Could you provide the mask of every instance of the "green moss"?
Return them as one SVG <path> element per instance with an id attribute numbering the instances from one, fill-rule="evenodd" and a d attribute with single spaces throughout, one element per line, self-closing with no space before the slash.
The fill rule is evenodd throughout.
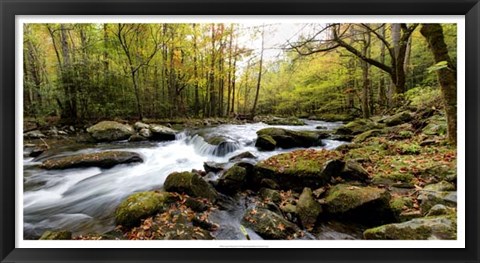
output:
<path id="1" fill-rule="evenodd" d="M 421 153 L 421 146 L 420 146 L 416 143 L 398 143 L 393 147 L 395 147 L 395 151 L 399 153 L 399 154 L 408 155 L 417 155 Z"/>
<path id="2" fill-rule="evenodd" d="M 413 180 L 415 177 L 410 173 L 405 173 L 395 172 L 396 171 L 389 173 L 383 173 L 375 174 L 373 177 L 372 182 L 375 184 L 385 184 L 390 185 L 398 183 L 404 183 L 409 185 L 413 185 Z"/>
<path id="3" fill-rule="evenodd" d="M 358 187 L 344 184 L 340 184 L 335 186 L 330 189 L 326 198 L 325 197 L 325 202 L 327 206 L 330 213 L 343 213 L 351 209 L 361 206 L 361 205 L 377 199 L 384 199 L 386 200 L 390 198 L 389 194 L 385 189 L 381 189 L 373 187 Z"/>
<path id="4" fill-rule="evenodd" d="M 410 208 L 413 206 L 413 202 L 410 198 L 402 196 L 396 196 L 398 197 L 393 197 L 390 202 L 390 206 L 395 213 L 399 214 L 404 208 L 405 207 Z"/>
<path id="5" fill-rule="evenodd" d="M 336 159 L 341 159 L 341 155 L 338 151 L 319 150 L 321 151 L 313 150 L 298 150 L 273 156 L 257 164 L 258 167 L 269 169 L 277 172 L 289 174 L 295 174 L 300 175 L 305 174 L 320 173 L 323 169 L 324 164 L 329 160 Z"/>
<path id="6" fill-rule="evenodd" d="M 353 142 L 358 143 L 364 142 L 367 139 L 371 137 L 375 137 L 384 134 L 384 130 L 374 129 L 362 133 L 356 136 L 353 140 Z"/>
<path id="7" fill-rule="evenodd" d="M 169 193 L 149 192 L 140 192 L 131 195 L 121 202 L 121 203 L 117 208 L 115 212 L 115 218 L 116 224 L 121 225 L 128 227 L 132 227 L 138 225 L 141 219 L 145 218 L 159 212 L 161 212 L 166 209 L 168 201 L 171 201 L 172 197 Z"/>

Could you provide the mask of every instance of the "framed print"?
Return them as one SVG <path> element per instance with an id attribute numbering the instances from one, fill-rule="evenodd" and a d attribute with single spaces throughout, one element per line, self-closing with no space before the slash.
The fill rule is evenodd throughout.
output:
<path id="1" fill-rule="evenodd" d="M 479 1 L 370 2 L 345 0 L 333 3 L 325 1 L 276 2 L 166 1 L 9 1 L 1 0 L 1 114 L 0 124 L 1 262 L 144 262 L 205 262 L 209 261 L 260 262 L 351 262 L 379 260 L 383 262 L 478 262 L 478 129 Z"/>

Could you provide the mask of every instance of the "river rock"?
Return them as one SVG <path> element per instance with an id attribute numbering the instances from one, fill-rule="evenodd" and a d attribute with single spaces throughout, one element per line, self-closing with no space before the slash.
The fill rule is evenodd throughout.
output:
<path id="1" fill-rule="evenodd" d="M 250 152 L 248 151 L 244 152 L 243 152 L 230 158 L 229 159 L 230 162 L 241 161 L 243 159 L 256 159 L 257 157 Z"/>
<path id="2" fill-rule="evenodd" d="M 413 119 L 413 115 L 411 112 L 407 111 L 403 111 L 401 112 L 396 114 L 385 118 L 381 121 L 383 122 L 388 126 L 394 126 L 409 122 L 410 121 Z"/>
<path id="3" fill-rule="evenodd" d="M 146 138 L 151 138 L 152 136 L 152 131 L 151 133 L 150 129 L 146 128 L 143 128 L 139 130 L 138 134 L 143 137 Z"/>
<path id="4" fill-rule="evenodd" d="M 42 163 L 41 168 L 48 169 L 63 169 L 85 167 L 91 167 L 110 168 L 116 165 L 121 164 L 143 162 L 143 160 L 139 154 L 134 152 L 118 151 L 106 151 L 104 152 L 83 154 L 75 155 L 52 159 L 47 160 Z"/>
<path id="5" fill-rule="evenodd" d="M 155 140 L 164 141 L 175 140 L 177 131 L 174 130 L 168 127 L 156 124 L 151 124 L 149 128 L 152 134 L 151 139 Z"/>
<path id="6" fill-rule="evenodd" d="M 214 238 L 210 233 L 210 232 L 200 227 L 194 226 L 198 224 L 197 221 L 195 225 L 179 222 L 181 223 L 175 223 L 171 228 L 167 228 L 165 233 L 163 235 L 163 240 L 213 240 Z"/>
<path id="7" fill-rule="evenodd" d="M 208 173 L 210 172 L 217 173 L 224 170 L 227 164 L 225 163 L 208 162 L 204 162 L 203 167 L 205 172 Z"/>
<path id="8" fill-rule="evenodd" d="M 259 135 L 257 138 L 255 145 L 258 149 L 265 151 L 273 151 L 276 147 L 276 142 L 271 136 L 265 135 Z"/>
<path id="9" fill-rule="evenodd" d="M 212 154 L 216 156 L 223 156 L 236 150 L 239 148 L 239 144 L 237 142 L 230 138 L 223 136 L 215 135 L 217 136 L 207 136 L 203 137 L 205 141 L 209 144 L 213 146 L 216 146 L 211 153 Z"/>
<path id="10" fill-rule="evenodd" d="M 383 130 L 378 129 L 374 129 L 362 133 L 354 137 L 354 138 L 352 141 L 355 143 L 359 143 L 363 142 L 367 139 L 371 137 L 376 137 L 381 135 L 385 133 L 385 131 Z"/>
<path id="11" fill-rule="evenodd" d="M 427 121 L 428 124 L 421 130 L 424 134 L 433 136 L 436 135 L 442 136 L 446 134 L 447 134 L 447 125 L 445 117 L 437 115 L 433 115 L 435 116 L 430 117 Z"/>
<path id="12" fill-rule="evenodd" d="M 279 192 L 275 190 L 267 188 L 261 188 L 259 192 L 260 197 L 264 200 L 269 200 L 276 204 L 279 204 L 281 201 L 281 196 Z"/>
<path id="13" fill-rule="evenodd" d="M 426 185 L 423 190 L 434 191 L 438 192 L 443 191 L 455 191 L 456 189 L 455 185 L 446 181 L 441 181 L 441 182 L 433 184 Z"/>
<path id="14" fill-rule="evenodd" d="M 177 173 L 179 172 L 174 172 L 167 177 L 164 183 L 164 187 L 165 191 L 170 192 L 185 193 L 193 197 L 200 197 L 210 199 L 208 200 L 213 201 L 217 198 L 217 193 L 209 183 L 204 180 L 197 174 L 189 172 L 185 172 Z"/>
<path id="15" fill-rule="evenodd" d="M 232 194 L 237 192 L 241 190 L 246 186 L 247 180 L 247 173 L 246 169 L 237 165 L 235 165 L 228 170 L 228 171 L 224 173 L 220 179 L 219 179 L 217 184 L 217 188 L 220 192 Z"/>
<path id="16" fill-rule="evenodd" d="M 402 240 L 423 240 L 440 239 L 453 240 L 457 239 L 457 224 L 455 216 L 438 216 L 440 217 L 426 218 L 419 218 L 401 223 L 384 225 L 379 227 L 368 229 L 364 232 L 364 239 L 379 239 Z"/>
<path id="17" fill-rule="evenodd" d="M 390 207 L 390 200 L 391 196 L 389 192 L 383 189 L 372 187 L 362 187 L 345 184 L 338 184 L 340 185 L 333 186 L 327 193 L 325 200 L 325 207 L 327 212 L 333 216 L 342 220 L 365 223 L 369 225 L 383 223 L 388 223 L 394 221 L 394 214 Z"/>
<path id="18" fill-rule="evenodd" d="M 24 133 L 24 138 L 33 139 L 45 138 L 46 137 L 41 131 L 37 130 L 32 130 L 34 131 L 31 131 Z"/>
<path id="19" fill-rule="evenodd" d="M 333 175 L 339 175 L 344 166 L 338 164 L 335 160 L 341 158 L 340 154 L 335 151 L 306 149 L 308 150 L 298 150 L 273 156 L 256 164 L 252 177 L 251 189 L 258 189 L 263 179 L 269 179 L 274 181 L 278 184 L 280 189 L 302 191 L 304 187 L 316 189 L 328 183 Z"/>
<path id="20" fill-rule="evenodd" d="M 313 227 L 318 217 L 322 211 L 322 206 L 314 199 L 311 188 L 304 188 L 304 189 L 299 198 L 297 203 L 296 210 L 297 213 L 303 226 L 307 228 Z"/>
<path id="21" fill-rule="evenodd" d="M 136 134 L 135 134 L 131 136 L 130 137 L 128 140 L 130 142 L 136 142 L 145 141 L 148 139 L 140 135 Z"/>
<path id="22" fill-rule="evenodd" d="M 87 127 L 87 132 L 97 141 L 105 141 L 109 142 L 112 141 L 125 140 L 129 138 L 134 132 L 133 128 L 128 125 L 123 124 L 113 121 L 102 121 L 88 128 Z"/>
<path id="23" fill-rule="evenodd" d="M 357 119 L 357 120 L 350 122 L 345 125 L 340 127 L 335 130 L 334 134 L 339 135 L 356 135 L 360 134 L 369 130 L 375 129 L 380 127 L 376 123 L 371 120 L 367 119 Z"/>
<path id="24" fill-rule="evenodd" d="M 322 144 L 322 143 L 317 132 L 303 131 L 295 131 L 279 128 L 266 128 L 261 130 L 257 131 L 258 138 L 255 146 L 262 150 L 271 150 L 273 145 L 271 140 L 275 141 L 275 147 L 286 148 L 305 147 L 318 146 Z M 269 144 L 266 144 L 265 140 L 267 140 Z"/>
<path id="25" fill-rule="evenodd" d="M 72 238 L 72 232 L 68 231 L 45 231 L 39 239 L 40 240 L 71 240 Z"/>
<path id="26" fill-rule="evenodd" d="M 344 165 L 342 170 L 339 175 L 340 175 L 340 177 L 346 180 L 350 180 L 362 182 L 367 182 L 370 180 L 370 176 L 368 172 L 357 162 L 352 160 L 347 160 Z"/>
<path id="27" fill-rule="evenodd" d="M 444 205 L 440 204 L 436 204 L 430 209 L 426 216 L 427 217 L 431 217 L 435 216 L 446 215 L 452 213 L 452 208 L 449 208 Z"/>
<path id="28" fill-rule="evenodd" d="M 437 204 L 445 205 L 451 207 L 456 207 L 457 203 L 457 191 L 435 191 L 421 190 L 417 198 L 420 202 L 420 206 L 421 210 L 424 215 L 434 206 Z"/>
<path id="29" fill-rule="evenodd" d="M 150 125 L 148 124 L 147 124 L 140 122 L 136 122 L 134 125 L 135 130 L 139 131 L 143 129 L 149 129 Z"/>
<path id="30" fill-rule="evenodd" d="M 246 227 L 250 228 L 263 238 L 266 239 L 287 239 L 292 237 L 301 230 L 294 224 L 285 219 L 280 215 L 267 209 L 261 208 L 257 209 L 248 209 L 245 214 L 242 222 Z"/>
<path id="31" fill-rule="evenodd" d="M 139 225 L 142 219 L 146 218 L 155 214 L 161 212 L 165 211 L 168 207 L 174 200 L 173 196 L 170 193 L 149 191 L 150 192 L 141 192 L 133 194 L 124 199 L 117 208 L 115 212 L 115 221 L 117 225 L 121 225 L 127 227 L 133 227 Z"/>

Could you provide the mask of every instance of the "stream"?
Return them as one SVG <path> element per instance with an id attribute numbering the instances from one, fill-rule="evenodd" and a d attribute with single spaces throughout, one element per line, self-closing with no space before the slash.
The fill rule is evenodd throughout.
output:
<path id="1" fill-rule="evenodd" d="M 67 145 L 63 148 L 57 149 L 52 153 L 45 153 L 36 158 L 24 157 L 24 194 L 23 198 L 24 214 L 24 239 L 38 238 L 45 230 L 59 229 L 72 231 L 74 234 L 103 233 L 110 231 L 115 227 L 113 213 L 120 202 L 131 193 L 161 188 L 167 176 L 172 172 L 189 171 L 193 169 L 202 170 L 204 162 L 228 163 L 229 158 L 243 152 L 248 151 L 257 156 L 259 161 L 280 153 L 294 150 L 258 151 L 255 146 L 256 131 L 268 127 L 280 127 L 293 130 L 315 130 L 317 126 L 322 126 L 326 129 L 333 129 L 341 125 L 341 123 L 305 120 L 306 126 L 272 126 L 262 123 L 235 125 L 229 124 L 192 130 L 185 130 L 178 134 L 176 140 L 165 142 L 145 142 L 137 143 L 129 142 L 103 143 L 93 146 L 74 147 Z M 137 152 L 143 157 L 144 163 L 132 165 L 118 165 L 110 169 L 86 168 L 59 170 L 45 170 L 38 167 L 42 161 L 49 158 L 82 153 L 98 152 L 113 149 Z M 248 200 L 233 200 L 231 210 L 218 210 L 209 219 L 223 227 L 213 235 L 218 239 L 244 239 L 239 227 Z M 228 138 L 231 143 L 221 153 L 216 146 L 208 145 L 199 134 L 220 135 Z M 344 239 L 350 237 L 336 232 L 323 225 L 327 232 L 323 234 L 330 239 Z M 334 149 L 344 142 L 323 139 L 325 146 L 315 148 Z M 262 239 L 257 235 L 247 228 L 251 239 Z M 210 175 L 207 180 L 216 180 L 215 176 Z"/>

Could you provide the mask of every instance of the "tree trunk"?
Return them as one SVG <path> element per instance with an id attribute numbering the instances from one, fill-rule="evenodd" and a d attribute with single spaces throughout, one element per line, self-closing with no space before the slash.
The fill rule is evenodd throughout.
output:
<path id="1" fill-rule="evenodd" d="M 259 92 L 261 84 L 261 80 L 263 67 L 263 63 L 264 43 L 264 37 L 265 29 L 263 25 L 262 30 L 262 40 L 260 57 L 259 66 L 259 70 L 257 82 L 256 93 L 253 106 L 251 113 L 251 116 L 252 120 L 255 115 L 257 105 L 258 101 Z"/>
<path id="2" fill-rule="evenodd" d="M 385 74 L 382 74 L 380 78 L 379 89 L 379 104 L 384 107 L 388 107 L 388 100 L 386 91 L 386 87 Z M 385 55 L 386 47 L 385 43 L 381 42 L 380 62 L 385 65 Z M 384 37 L 386 36 L 386 26 L 384 25 L 381 30 L 381 36 Z"/>
<path id="3" fill-rule="evenodd" d="M 423 24 L 420 32 L 426 39 L 429 45 L 429 47 L 434 57 L 435 62 L 438 63 L 446 61 L 448 66 L 437 70 L 438 79 L 441 87 L 444 103 L 447 118 L 448 136 L 449 143 L 456 144 L 457 140 L 457 104 L 456 106 L 457 92 L 456 67 L 452 62 L 448 54 L 448 50 L 444 40 L 443 30 L 440 24 Z"/>

